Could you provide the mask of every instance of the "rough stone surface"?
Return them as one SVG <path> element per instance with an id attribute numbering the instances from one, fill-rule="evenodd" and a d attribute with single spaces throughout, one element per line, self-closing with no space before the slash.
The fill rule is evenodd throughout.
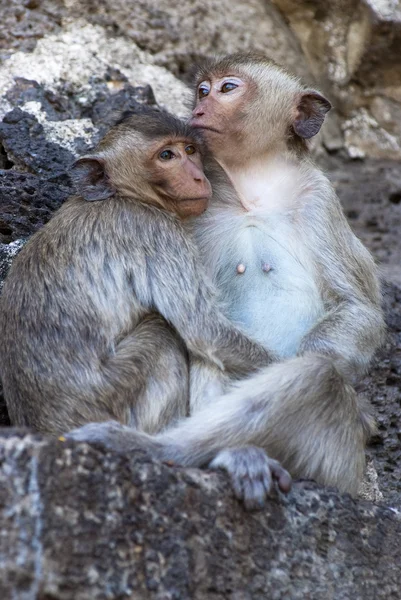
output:
<path id="1" fill-rule="evenodd" d="M 20 2 L 12 0 L 4 10 L 4 20 L 0 27 L 1 48 L 10 49 L 33 50 L 38 40 L 50 33 L 60 33 L 62 24 L 79 19 L 104 27 L 109 38 L 121 37 L 132 42 L 151 56 L 154 63 L 166 67 L 176 74 L 188 72 L 194 60 L 218 52 L 226 53 L 238 50 L 260 50 L 266 52 L 279 63 L 286 63 L 299 74 L 308 74 L 307 62 L 299 57 L 299 45 L 294 35 L 285 25 L 283 18 L 271 3 L 260 0 L 192 0 L 188 2 L 169 0 L 127 2 L 123 0 L 68 0 L 64 1 L 34 0 Z"/>
<path id="2" fill-rule="evenodd" d="M 33 233 L 46 222 L 54 211 L 72 192 L 72 187 L 64 185 L 57 185 L 30 173 L 11 170 L 0 170 L 0 242 L 7 243 L 14 241 L 22 237 L 27 237 Z"/>
<path id="3" fill-rule="evenodd" d="M 255 50 L 263 51 L 279 63 L 286 64 L 300 75 L 308 74 L 308 68 L 305 60 L 299 56 L 299 45 L 294 35 L 285 25 L 282 17 L 271 3 L 260 0 L 192 0 L 188 3 L 177 0 L 160 0 L 156 3 L 150 3 L 146 0 L 137 0 L 134 4 L 123 0 L 104 0 L 100 2 L 89 0 L 71 3 L 70 15 L 84 17 L 90 22 L 104 26 L 108 32 L 130 39 L 143 50 L 151 54 L 156 64 L 164 66 L 176 74 L 187 73 L 194 61 L 211 54 Z"/>
<path id="4" fill-rule="evenodd" d="M 333 100 L 336 114 L 330 117 L 332 133 L 331 139 L 326 139 L 327 147 L 332 147 L 333 139 L 353 157 L 401 158 L 401 24 L 399 3 L 393 0 L 309 0 L 305 1 L 291 0 L 192 0 L 188 2 L 160 0 L 156 3 L 140 0 L 133 2 L 103 0 L 99 2 L 91 0 L 11 0 L 2 9 L 3 20 L 0 24 L 0 55 L 6 59 L 0 78 L 18 71 L 40 82 L 64 78 L 84 89 L 88 81 L 87 72 L 95 73 L 103 63 L 113 61 L 121 65 L 133 86 L 144 82 L 153 84 L 158 101 L 183 113 L 185 108 L 180 99 L 184 88 L 178 87 L 171 74 L 187 77 L 193 63 L 206 55 L 244 50 L 260 50 L 278 62 L 287 66 L 313 84 L 313 78 Z"/>
<path id="5" fill-rule="evenodd" d="M 139 452 L 126 456 L 111 454 L 84 444 L 65 443 L 5 430 L 0 440 L 0 594 L 2 598 L 34 598 L 40 600 L 95 600 L 100 599 L 165 600 L 247 600 L 284 599 L 333 600 L 337 599 L 372 600 L 398 598 L 401 584 L 401 556 L 399 550 L 401 515 L 395 510 L 366 503 L 358 503 L 329 489 L 323 490 L 307 482 L 296 488 L 288 497 L 274 496 L 262 512 L 248 514 L 233 497 L 225 477 L 214 473 L 174 468 L 151 460 Z"/>
<path id="6" fill-rule="evenodd" d="M 32 53 L 14 52 L 0 65 L 0 93 L 4 98 L 0 108 L 0 117 L 13 107 L 9 92 L 15 84 L 15 78 L 33 80 L 44 86 L 47 95 L 53 92 L 64 97 L 64 103 L 72 94 L 83 107 L 91 105 L 93 97 L 97 95 L 96 84 L 100 82 L 107 85 L 111 93 L 121 90 L 121 75 L 123 75 L 133 87 L 151 85 L 155 94 L 157 102 L 164 107 L 181 115 L 188 112 L 186 105 L 188 92 L 186 86 L 164 68 L 153 64 L 151 56 L 138 48 L 132 41 L 119 37 L 110 37 L 102 27 L 92 25 L 79 20 L 69 22 L 61 31 L 40 39 Z"/>
<path id="7" fill-rule="evenodd" d="M 397 0 L 333 0 L 329 2 L 318 0 L 299 1 L 295 0 L 273 0 L 274 4 L 280 9 L 298 39 L 311 71 L 329 94 L 339 114 L 346 148 L 350 156 L 399 159 L 401 155 L 400 116 L 401 104 L 401 30 L 400 5 Z"/>
<path id="8" fill-rule="evenodd" d="M 334 186 L 340 198 L 350 224 L 357 235 L 371 251 L 379 264 L 384 279 L 395 282 L 401 287 L 401 174 L 400 161 L 387 161 L 365 160 L 345 161 L 340 157 L 329 157 L 320 157 L 320 162 Z"/>
<path id="9" fill-rule="evenodd" d="M 1 9 L 0 32 L 0 59 L 8 57 L 13 50 L 30 51 L 34 49 L 38 40 L 49 33 L 60 29 L 62 22 L 62 15 L 64 11 L 64 4 L 62 0 L 2 0 L 0 7 Z"/>
<path id="10" fill-rule="evenodd" d="M 379 354 L 373 368 L 369 374 L 359 386 L 357 390 L 369 399 L 373 406 L 378 425 L 378 434 L 371 440 L 368 450 L 370 456 L 377 471 L 379 488 L 386 503 L 401 508 L 401 360 L 401 288 L 388 284 L 384 288 L 385 295 L 384 299 L 386 308 L 388 328 L 388 336 L 385 346 Z"/>

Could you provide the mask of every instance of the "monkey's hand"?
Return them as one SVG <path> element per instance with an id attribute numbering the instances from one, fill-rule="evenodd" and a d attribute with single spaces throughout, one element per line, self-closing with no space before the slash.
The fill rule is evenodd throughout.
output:
<path id="1" fill-rule="evenodd" d="M 252 446 L 245 446 L 236 448 L 226 449 L 219 452 L 208 466 L 213 469 L 221 468 L 227 471 L 231 479 L 236 497 L 244 503 L 247 510 L 256 510 L 264 507 L 266 497 L 270 494 L 273 484 L 273 478 L 277 481 L 279 489 L 287 494 L 290 490 L 292 482 L 290 474 L 276 460 L 269 458 L 263 449 Z"/>

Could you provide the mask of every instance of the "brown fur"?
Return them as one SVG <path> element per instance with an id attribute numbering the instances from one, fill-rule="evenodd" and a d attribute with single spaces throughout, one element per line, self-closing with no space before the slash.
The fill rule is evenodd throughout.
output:
<path id="1" fill-rule="evenodd" d="M 77 161 L 73 174 L 81 195 L 69 199 L 42 230 L 32 237 L 16 259 L 5 282 L 0 304 L 1 356 L 1 375 L 10 416 L 13 425 L 26 425 L 43 432 L 59 434 L 93 421 L 101 422 L 113 419 L 149 433 L 157 432 L 188 414 L 188 353 L 211 368 L 242 376 L 269 362 L 268 353 L 233 326 L 221 313 L 214 298 L 214 292 L 201 268 L 196 248 L 180 220 L 201 213 L 207 206 L 210 186 L 203 173 L 200 148 L 196 135 L 189 127 L 170 115 L 149 111 L 123 121 L 108 134 L 95 152 Z M 176 153 L 172 159 L 162 160 L 160 153 L 166 150 Z"/>
<path id="2" fill-rule="evenodd" d="M 87 427 L 72 434 L 74 438 L 105 442 L 110 448 L 128 450 L 140 444 L 162 458 L 193 466 L 206 464 L 227 469 L 236 483 L 245 479 L 257 484 L 238 493 L 252 504 L 262 500 L 270 487 L 259 475 L 267 469 L 274 474 L 274 466 L 253 453 L 247 454 L 246 445 L 255 444 L 263 448 L 295 476 L 312 478 L 325 485 L 336 485 L 340 490 L 356 494 L 365 465 L 364 450 L 367 437 L 375 428 L 369 407 L 356 395 L 351 383 L 365 372 L 376 349 L 383 342 L 384 326 L 376 267 L 369 253 L 350 230 L 332 186 L 308 158 L 306 140 L 317 133 L 331 104 L 318 92 L 304 87 L 298 80 L 270 61 L 252 55 L 236 56 L 211 61 L 199 73 L 197 99 L 191 123 L 200 130 L 219 165 L 213 164 L 207 171 L 215 194 L 210 207 L 195 223 L 196 235 L 206 269 L 218 287 L 227 315 L 281 360 L 248 379 L 231 385 L 223 395 L 192 407 L 190 417 L 153 438 L 112 423 Z M 253 471 L 248 460 L 244 479 L 243 459 L 251 454 L 257 466 Z M 278 474 L 282 490 L 286 487 Z M 246 267 L 238 272 L 239 263 Z"/>

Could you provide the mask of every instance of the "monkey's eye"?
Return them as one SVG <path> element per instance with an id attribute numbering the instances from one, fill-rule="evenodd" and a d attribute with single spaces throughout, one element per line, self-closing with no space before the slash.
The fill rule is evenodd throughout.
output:
<path id="1" fill-rule="evenodd" d="M 175 154 L 170 150 L 164 150 L 159 154 L 159 158 L 164 161 L 167 161 L 172 159 L 175 158 Z"/>
<path id="2" fill-rule="evenodd" d="M 221 90 L 222 93 L 227 93 L 238 87 L 238 85 L 232 82 L 227 82 L 222 85 Z"/>
<path id="3" fill-rule="evenodd" d="M 191 145 L 189 145 L 185 147 L 185 151 L 187 155 L 192 155 L 196 153 L 196 149 L 195 146 Z"/>
<path id="4" fill-rule="evenodd" d="M 210 88 L 208 84 L 206 83 L 201 83 L 198 88 L 198 96 L 200 99 L 208 95 L 210 90 Z"/>

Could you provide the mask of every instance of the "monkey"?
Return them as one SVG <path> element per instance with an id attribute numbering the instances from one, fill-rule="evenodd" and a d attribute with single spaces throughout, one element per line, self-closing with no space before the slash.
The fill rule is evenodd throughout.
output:
<path id="1" fill-rule="evenodd" d="M 277 359 L 250 377 L 231 383 L 224 393 L 192 411 L 189 417 L 151 437 L 113 422 L 87 426 L 70 434 L 75 439 L 104 443 L 110 448 L 127 450 L 139 444 L 158 457 L 191 466 L 208 465 L 225 468 L 233 478 L 242 468 L 233 448 L 254 445 L 279 462 L 293 477 L 312 479 L 356 496 L 364 470 L 366 441 L 376 428 L 369 405 L 355 393 L 354 384 L 365 372 L 377 348 L 382 344 L 385 331 L 377 272 L 372 256 L 350 229 L 332 185 L 311 159 L 307 141 L 318 133 L 332 104 L 318 91 L 304 86 L 297 78 L 260 54 L 238 54 L 209 60 L 197 70 L 194 107 L 190 124 L 200 131 L 215 162 L 205 168 L 213 189 L 213 199 L 206 211 L 194 219 L 194 232 L 206 271 L 219 290 L 224 313 Z"/>
<path id="2" fill-rule="evenodd" d="M 214 369 L 225 371 L 233 377 L 243 377 L 270 362 L 268 351 L 241 332 L 221 313 L 212 287 L 202 270 L 196 247 L 184 226 L 186 220 L 205 211 L 212 191 L 202 168 L 202 148 L 198 136 L 189 125 L 163 111 L 145 110 L 122 120 L 106 135 L 94 152 L 78 159 L 71 172 L 79 193 L 68 200 L 42 229 L 29 240 L 15 260 L 5 282 L 0 302 L 1 356 L 1 376 L 11 423 L 56 436 L 88 423 L 115 420 L 123 426 L 150 434 L 159 432 L 188 414 L 189 361 L 192 356 Z M 243 484 L 249 488 L 250 504 L 255 501 L 253 487 L 268 489 L 274 476 L 285 492 L 290 488 L 290 475 L 259 448 L 233 449 L 242 464 L 243 475 L 235 481 L 241 495 Z"/>
<path id="3" fill-rule="evenodd" d="M 191 125 L 201 131 L 209 149 L 232 183 L 236 194 L 219 198 L 215 191 L 213 205 L 196 221 L 196 237 L 207 271 L 220 290 L 227 315 L 281 359 L 313 352 L 329 356 L 346 380 L 355 381 L 365 372 L 376 350 L 382 343 L 385 329 L 381 304 L 381 295 L 376 266 L 369 252 L 351 231 L 334 190 L 326 177 L 311 161 L 307 141 L 318 133 L 331 104 L 322 94 L 301 84 L 298 79 L 262 55 L 250 53 L 233 55 L 206 63 L 197 73 L 196 96 Z M 276 302 L 266 303 L 265 298 L 274 296 Z"/>

